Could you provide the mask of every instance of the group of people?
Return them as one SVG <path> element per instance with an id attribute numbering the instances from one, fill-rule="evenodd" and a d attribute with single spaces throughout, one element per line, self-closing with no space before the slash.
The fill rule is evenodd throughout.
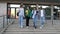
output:
<path id="1" fill-rule="evenodd" d="M 21 4 L 18 12 L 19 17 L 18 15 L 19 19 L 18 17 L 19 21 L 19 25 L 22 29 L 23 27 L 23 17 L 27 18 L 26 19 L 26 28 L 29 28 L 29 20 L 31 16 L 33 20 L 33 22 L 34 26 L 33 24 L 34 28 L 37 28 L 37 24 L 36 26 L 37 22 L 38 15 L 40 15 L 40 29 L 41 27 L 41 30 L 44 25 L 42 24 L 44 24 L 45 16 L 45 12 L 43 8 L 42 7 L 38 10 L 35 8 L 32 10 L 31 11 L 29 6 L 24 10 L 23 4 L 22 6 Z"/>

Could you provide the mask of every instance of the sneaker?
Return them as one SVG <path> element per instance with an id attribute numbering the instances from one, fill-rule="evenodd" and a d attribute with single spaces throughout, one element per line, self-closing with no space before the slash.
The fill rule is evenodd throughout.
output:
<path id="1" fill-rule="evenodd" d="M 30 28 L 28 26 L 25 28 Z"/>
<path id="2" fill-rule="evenodd" d="M 42 27 L 39 28 L 42 29 Z"/>
<path id="3" fill-rule="evenodd" d="M 37 27 L 33 25 L 33 26 L 36 30 Z"/>
<path id="4" fill-rule="evenodd" d="M 41 25 L 40 29 L 44 28 L 43 27 L 43 25 Z"/>
<path id="5" fill-rule="evenodd" d="M 35 30 L 37 28 L 35 25 Z"/>
<path id="6" fill-rule="evenodd" d="M 23 28 L 23 26 L 20 27 Z"/>

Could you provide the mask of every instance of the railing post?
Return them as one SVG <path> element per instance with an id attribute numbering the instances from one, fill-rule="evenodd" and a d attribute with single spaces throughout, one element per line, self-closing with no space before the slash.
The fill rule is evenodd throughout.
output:
<path id="1" fill-rule="evenodd" d="M 3 29 L 4 27 L 4 14 L 3 16 Z"/>

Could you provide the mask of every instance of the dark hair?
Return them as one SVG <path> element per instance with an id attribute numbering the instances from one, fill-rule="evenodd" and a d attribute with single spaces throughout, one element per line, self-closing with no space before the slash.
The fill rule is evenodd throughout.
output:
<path id="1" fill-rule="evenodd" d="M 23 7 L 23 5 L 20 5 L 20 7 Z"/>
<path id="2" fill-rule="evenodd" d="M 23 7 L 23 4 L 21 2 L 20 7 Z"/>
<path id="3" fill-rule="evenodd" d="M 42 7 L 39 8 L 42 9 Z"/>

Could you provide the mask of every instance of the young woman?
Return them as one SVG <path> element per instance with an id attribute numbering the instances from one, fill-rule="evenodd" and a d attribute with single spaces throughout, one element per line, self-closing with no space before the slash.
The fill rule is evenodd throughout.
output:
<path id="1" fill-rule="evenodd" d="M 28 6 L 27 9 L 25 11 L 26 22 L 26 26 L 28 29 L 29 25 L 29 20 L 32 14 L 30 9 L 29 8 Z"/>
<path id="2" fill-rule="evenodd" d="M 21 5 L 19 9 L 19 19 L 18 17 L 19 21 L 19 25 L 22 29 L 23 27 L 23 23 L 24 11 L 23 5 Z"/>
<path id="3" fill-rule="evenodd" d="M 33 26 L 36 28 L 37 20 L 37 11 L 35 7 L 32 11 L 32 17 L 34 26 L 33 24 Z"/>

